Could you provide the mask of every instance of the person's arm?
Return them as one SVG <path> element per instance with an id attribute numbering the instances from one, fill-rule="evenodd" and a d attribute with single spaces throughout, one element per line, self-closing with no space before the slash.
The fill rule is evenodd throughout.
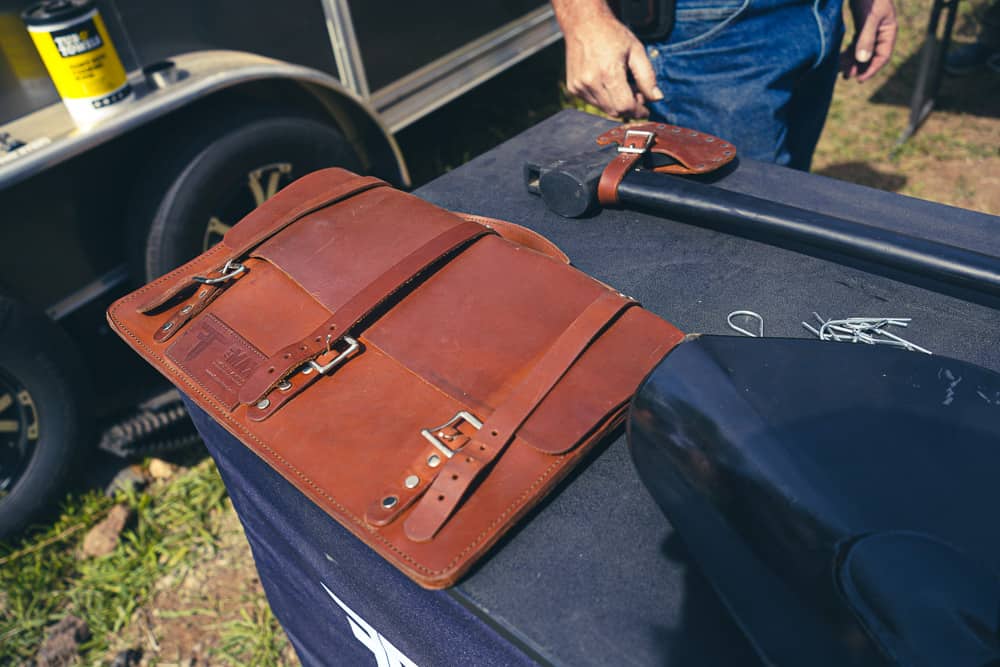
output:
<path id="1" fill-rule="evenodd" d="M 855 36 L 851 43 L 841 56 L 841 71 L 845 79 L 856 77 L 859 82 L 864 82 L 876 74 L 889 60 L 893 50 L 898 29 L 895 10 L 892 0 L 850 0 L 850 6 L 854 24 Z"/>
<path id="2" fill-rule="evenodd" d="M 664 99 L 657 85 L 654 71 L 642 44 L 611 12 L 605 0 L 551 0 L 558 21 L 563 32 L 566 46 L 567 90 L 613 116 L 644 117 L 649 114 L 644 102 Z M 629 73 L 634 84 L 629 81 Z"/>

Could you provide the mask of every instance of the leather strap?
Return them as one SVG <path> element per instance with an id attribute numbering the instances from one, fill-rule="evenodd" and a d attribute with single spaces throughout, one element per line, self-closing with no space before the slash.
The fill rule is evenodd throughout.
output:
<path id="1" fill-rule="evenodd" d="M 466 220 L 481 224 L 497 231 L 503 238 L 540 253 L 565 264 L 571 264 L 569 257 L 554 243 L 542 235 L 521 225 L 489 217 L 459 212 L 454 213 L 460 217 Z"/>
<path id="2" fill-rule="evenodd" d="M 193 286 L 200 287 L 193 296 L 176 308 L 172 317 L 162 324 L 153 336 L 153 340 L 158 343 L 164 343 L 174 336 L 184 325 L 201 312 L 224 291 L 223 285 L 200 285 L 187 277 L 188 282 Z M 239 275 L 231 280 L 239 280 Z"/>
<path id="3" fill-rule="evenodd" d="M 605 167 L 598 184 L 598 201 L 603 206 L 612 206 L 618 204 L 617 190 L 626 173 L 644 156 L 652 140 L 652 134 L 630 134 L 622 139 L 622 144 L 616 157 Z"/>
<path id="4" fill-rule="evenodd" d="M 223 243 L 233 247 L 225 259 L 213 272 L 219 272 L 230 262 L 236 262 L 246 257 L 255 248 L 291 224 L 311 213 L 369 189 L 389 185 L 376 177 L 360 177 L 347 180 L 332 188 L 327 187 L 319 194 L 304 201 L 291 197 L 276 196 L 266 201 L 246 216 L 227 233 Z M 199 285 L 189 276 L 185 276 L 172 286 L 152 299 L 141 304 L 137 311 L 146 314 L 162 306 L 183 293 L 195 290 Z M 299 181 L 329 179 L 328 170 L 320 170 Z M 213 299 L 214 295 L 197 302 L 195 309 L 199 312 Z M 209 286 L 209 293 L 218 292 L 222 286 Z M 197 313 L 189 311 L 187 319 L 191 319 Z M 170 336 L 181 326 L 171 327 Z"/>
<path id="5" fill-rule="evenodd" d="M 417 542 L 425 542 L 432 539 L 455 511 L 469 489 L 515 438 L 516 432 L 569 369 L 615 317 L 636 302 L 609 289 L 592 302 L 560 336 L 511 394 L 505 403 L 499 406 L 464 447 L 444 464 L 429 486 L 419 485 L 426 490 L 403 525 L 408 538 Z"/>
<path id="6" fill-rule="evenodd" d="M 655 172 L 677 174 L 701 174 L 713 171 L 732 161 L 736 155 L 736 149 L 729 142 L 709 134 L 669 124 L 648 122 L 620 126 L 601 134 L 597 139 L 597 144 L 604 145 L 616 143 L 620 146 L 618 155 L 611 161 L 602 173 L 598 186 L 598 201 L 605 206 L 616 205 L 618 201 L 618 188 L 625 175 L 643 158 L 649 153 L 660 153 L 673 159 L 671 163 L 652 168 Z"/>
<path id="7" fill-rule="evenodd" d="M 327 351 L 331 343 L 339 340 L 377 307 L 409 283 L 431 265 L 460 247 L 493 231 L 476 222 L 464 221 L 442 232 L 409 254 L 374 280 L 342 306 L 322 324 L 306 337 L 283 348 L 259 366 L 239 391 L 240 403 L 257 405 L 276 385 L 301 366 Z M 294 389 L 277 393 L 264 411 L 252 411 L 251 418 L 263 419 L 315 380 L 319 373 L 297 374 Z"/>

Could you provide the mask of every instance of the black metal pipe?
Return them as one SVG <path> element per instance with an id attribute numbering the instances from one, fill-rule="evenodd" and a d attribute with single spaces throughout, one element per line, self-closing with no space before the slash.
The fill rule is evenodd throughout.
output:
<path id="1" fill-rule="evenodd" d="M 949 245 L 735 192 L 728 191 L 689 179 L 646 171 L 634 171 L 626 175 L 618 189 L 619 203 L 628 208 L 640 208 L 686 222 L 702 221 L 736 230 L 748 235 L 778 239 L 819 248 L 901 270 L 922 277 L 1000 297 L 1000 258 Z"/>

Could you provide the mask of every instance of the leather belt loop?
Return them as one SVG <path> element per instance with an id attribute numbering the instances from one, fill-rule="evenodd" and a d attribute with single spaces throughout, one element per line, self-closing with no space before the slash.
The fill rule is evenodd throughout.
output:
<path id="1" fill-rule="evenodd" d="M 257 368 L 240 390 L 239 401 L 252 406 L 248 410 L 248 418 L 258 421 L 271 414 L 316 379 L 317 373 L 289 377 L 291 373 L 327 350 L 331 342 L 339 341 L 367 315 L 434 263 L 471 241 L 496 232 L 478 223 L 465 221 L 445 230 L 409 254 L 373 281 L 342 306 L 329 318 L 306 337 L 287 346 L 273 355 Z M 293 389 L 274 395 L 263 409 L 256 407 L 281 381 L 293 382 Z"/>
<path id="2" fill-rule="evenodd" d="M 445 462 L 433 479 L 418 486 L 424 493 L 404 523 L 404 531 L 408 538 L 417 542 L 426 542 L 432 539 L 456 510 L 470 488 L 510 444 L 521 426 L 591 344 L 621 312 L 637 302 L 609 289 L 595 299 L 569 326 L 536 364 L 503 404 L 499 406 L 464 447 Z"/>

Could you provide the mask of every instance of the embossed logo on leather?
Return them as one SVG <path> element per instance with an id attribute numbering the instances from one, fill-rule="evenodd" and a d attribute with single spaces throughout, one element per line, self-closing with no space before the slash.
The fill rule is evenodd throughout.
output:
<path id="1" fill-rule="evenodd" d="M 211 395 L 231 410 L 237 406 L 239 391 L 257 367 L 267 357 L 213 314 L 207 314 L 190 323 L 187 328 L 167 350 L 166 355 Z"/>

